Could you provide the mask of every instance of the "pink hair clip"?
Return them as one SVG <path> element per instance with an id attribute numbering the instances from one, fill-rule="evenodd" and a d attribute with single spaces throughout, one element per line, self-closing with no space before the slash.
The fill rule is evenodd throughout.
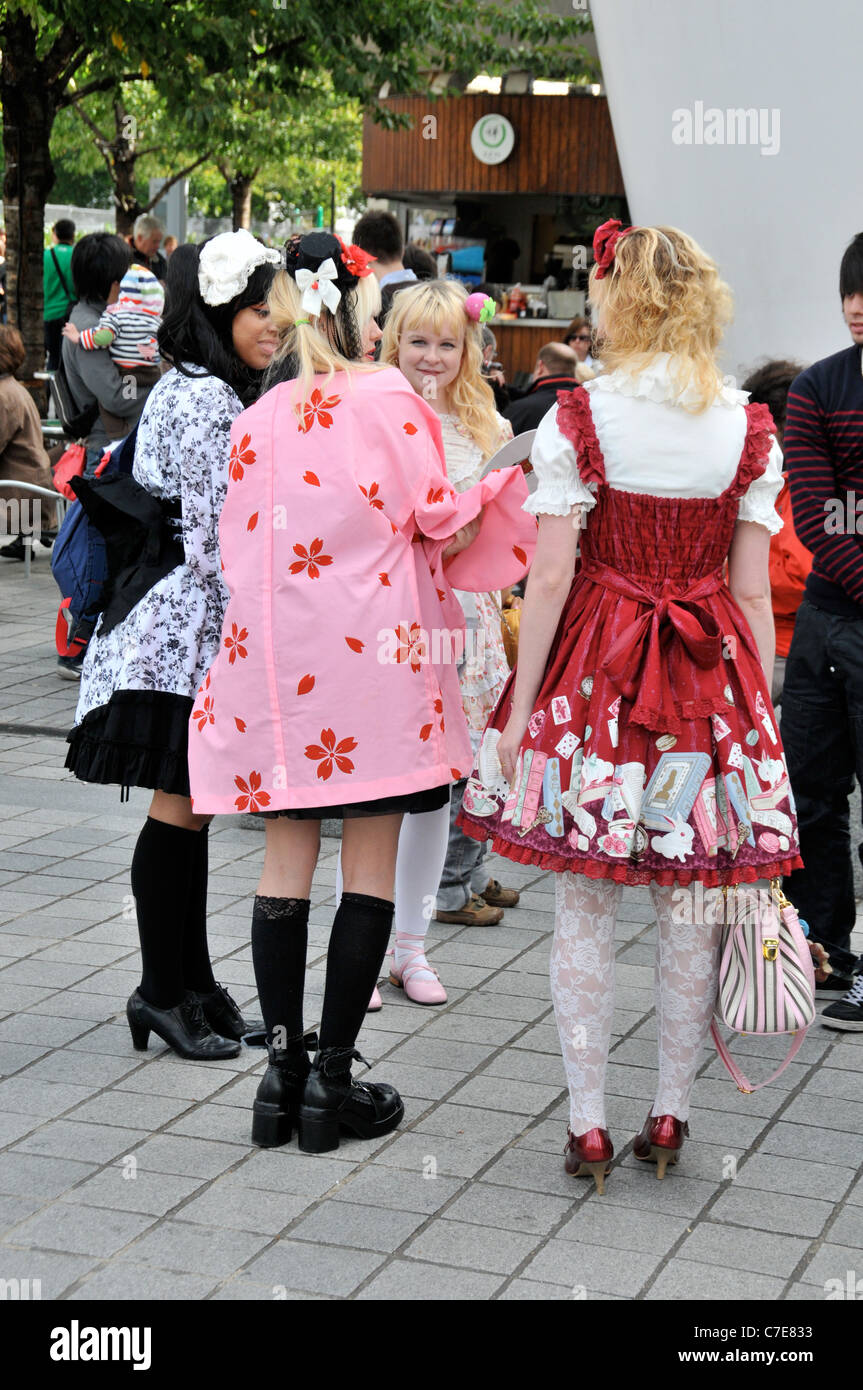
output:
<path id="1" fill-rule="evenodd" d="M 494 317 L 496 309 L 495 301 L 489 296 L 480 292 L 474 292 L 466 298 L 464 306 L 465 311 L 469 318 L 478 323 L 482 324 Z"/>

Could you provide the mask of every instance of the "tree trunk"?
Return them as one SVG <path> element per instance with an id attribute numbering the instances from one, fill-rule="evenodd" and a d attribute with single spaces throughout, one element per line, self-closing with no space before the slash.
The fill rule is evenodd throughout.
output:
<path id="1" fill-rule="evenodd" d="M 234 231 L 250 228 L 251 220 L 251 194 L 255 174 L 247 175 L 238 174 L 228 180 L 232 201 L 232 226 Z"/>
<path id="2" fill-rule="evenodd" d="M 128 113 L 119 97 L 114 102 L 115 137 L 110 146 L 111 158 L 111 175 L 114 188 L 115 212 L 115 227 L 119 235 L 126 236 L 131 233 L 134 222 L 143 210 L 136 195 L 137 127 L 135 117 Z"/>
<path id="3" fill-rule="evenodd" d="M 3 110 L 3 142 L 5 158 L 5 174 L 3 188 L 4 218 L 7 235 L 7 285 L 8 321 L 19 329 L 27 354 L 20 374 L 26 378 L 44 367 L 43 291 L 43 233 L 45 204 L 55 178 L 50 152 L 50 138 L 56 111 L 54 90 L 46 80 L 36 53 L 36 34 L 28 18 L 19 12 L 6 18 L 0 79 L 0 100 Z"/>

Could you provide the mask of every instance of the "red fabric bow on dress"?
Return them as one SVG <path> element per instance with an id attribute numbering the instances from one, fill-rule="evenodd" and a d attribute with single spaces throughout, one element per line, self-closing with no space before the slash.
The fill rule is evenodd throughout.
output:
<path id="1" fill-rule="evenodd" d="M 593 241 L 593 247 L 595 262 L 595 279 L 604 279 L 614 260 L 616 246 L 621 237 L 636 229 L 633 225 L 623 229 L 620 219 L 610 219 L 595 230 Z"/>
<path id="2" fill-rule="evenodd" d="M 646 611 L 627 626 L 607 652 L 601 668 L 624 699 L 633 703 L 632 722 L 651 724 L 647 711 L 665 706 L 668 711 L 665 727 L 672 733 L 679 732 L 679 720 L 671 713 L 674 707 L 666 698 L 673 693 L 663 689 L 668 684 L 666 647 L 675 633 L 697 666 L 702 669 L 714 668 L 721 658 L 722 636 L 717 619 L 697 601 L 721 589 L 724 577 L 721 570 L 687 583 L 679 580 L 666 580 L 658 591 L 653 591 L 599 561 L 587 559 L 582 569 L 587 578 L 628 598 L 650 605 Z"/>

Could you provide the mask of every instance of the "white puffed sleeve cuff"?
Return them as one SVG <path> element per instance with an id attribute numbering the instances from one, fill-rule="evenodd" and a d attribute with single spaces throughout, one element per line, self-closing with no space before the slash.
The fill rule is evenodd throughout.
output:
<path id="1" fill-rule="evenodd" d="M 595 485 L 585 485 L 579 477 L 575 449 L 572 442 L 558 429 L 556 403 L 541 420 L 531 451 L 530 457 L 538 486 L 523 504 L 523 509 L 529 513 L 568 516 L 576 506 L 582 506 L 582 519 L 596 504 Z"/>
<path id="2" fill-rule="evenodd" d="M 774 437 L 772 444 L 767 466 L 763 474 L 752 482 L 739 503 L 738 520 L 754 522 L 764 526 L 772 536 L 780 531 L 784 523 L 775 508 L 775 503 L 783 485 L 782 463 L 783 457 L 779 444 Z"/>

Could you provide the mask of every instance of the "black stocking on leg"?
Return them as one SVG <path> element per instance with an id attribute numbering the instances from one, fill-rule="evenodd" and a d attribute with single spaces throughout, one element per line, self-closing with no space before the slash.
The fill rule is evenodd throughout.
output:
<path id="1" fill-rule="evenodd" d="M 330 937 L 320 1037 L 320 1049 L 335 1047 L 353 1048 L 366 1013 L 369 998 L 379 976 L 391 931 L 394 909 L 393 902 L 362 894 L 343 892 Z"/>
<path id="2" fill-rule="evenodd" d="M 186 988 L 183 976 L 183 942 L 191 888 L 195 873 L 199 832 L 188 830 L 148 817 L 140 833 L 132 859 L 131 884 L 135 900 L 142 959 L 141 995 L 146 1002 L 158 1009 L 172 1009 L 183 1001 Z"/>

